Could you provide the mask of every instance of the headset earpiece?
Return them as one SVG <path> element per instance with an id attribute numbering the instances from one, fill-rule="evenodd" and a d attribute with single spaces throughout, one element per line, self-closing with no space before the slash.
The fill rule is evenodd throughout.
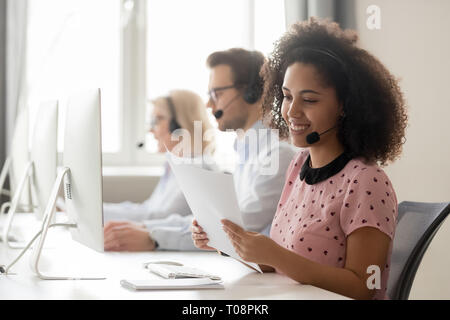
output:
<path id="1" fill-rule="evenodd" d="M 254 52 L 252 52 L 252 57 L 251 61 L 252 67 L 250 73 L 250 79 L 244 93 L 243 94 L 243 98 L 247 103 L 252 104 L 258 101 L 260 98 L 262 94 L 262 86 L 261 81 L 259 77 L 259 70 L 257 67 L 257 63 L 256 56 Z"/>
<path id="2" fill-rule="evenodd" d="M 249 85 L 243 95 L 243 98 L 247 103 L 252 104 L 258 101 L 261 95 L 261 91 L 258 85 L 253 85 L 251 86 Z"/>
<path id="3" fill-rule="evenodd" d="M 182 128 L 181 127 L 176 120 L 175 106 L 174 106 L 172 98 L 169 96 L 166 97 L 166 98 L 171 114 L 171 119 L 169 125 L 169 130 L 172 134 L 175 130 Z"/>

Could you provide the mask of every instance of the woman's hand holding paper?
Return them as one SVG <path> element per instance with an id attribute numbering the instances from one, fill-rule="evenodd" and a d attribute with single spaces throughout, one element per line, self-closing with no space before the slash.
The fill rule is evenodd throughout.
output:
<path id="1" fill-rule="evenodd" d="M 231 241 L 236 251 L 243 260 L 263 265 L 270 265 L 270 259 L 273 258 L 273 253 L 275 253 L 278 246 L 272 239 L 259 233 L 247 231 L 228 220 L 225 219 L 221 221 L 223 225 L 223 229 L 227 234 Z"/>

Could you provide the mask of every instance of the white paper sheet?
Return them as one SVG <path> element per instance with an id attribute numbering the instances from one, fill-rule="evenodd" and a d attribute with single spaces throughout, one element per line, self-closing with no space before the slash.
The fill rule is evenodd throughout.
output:
<path id="1" fill-rule="evenodd" d="M 209 241 L 208 245 L 250 266 L 260 272 L 262 272 L 257 264 L 244 261 L 236 252 L 227 235 L 223 230 L 220 220 L 227 219 L 243 228 L 243 222 L 237 199 L 232 175 L 219 172 L 211 171 L 197 167 L 191 164 L 180 163 L 175 156 L 169 158 L 169 163 L 180 187 L 183 192 L 195 218 L 207 234 Z"/>

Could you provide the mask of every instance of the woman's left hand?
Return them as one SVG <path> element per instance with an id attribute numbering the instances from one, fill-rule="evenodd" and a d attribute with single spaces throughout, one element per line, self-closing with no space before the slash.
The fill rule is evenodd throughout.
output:
<path id="1" fill-rule="evenodd" d="M 271 265 L 270 261 L 273 256 L 272 252 L 276 249 L 276 243 L 270 238 L 261 234 L 244 230 L 244 229 L 228 220 L 224 219 L 221 221 L 223 225 L 223 229 L 227 234 L 231 241 L 236 251 L 243 260 L 259 264 Z"/>

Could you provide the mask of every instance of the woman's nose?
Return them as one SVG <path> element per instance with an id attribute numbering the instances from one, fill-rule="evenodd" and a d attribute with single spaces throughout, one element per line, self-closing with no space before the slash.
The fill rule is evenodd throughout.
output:
<path id="1" fill-rule="evenodd" d="M 302 116 L 303 114 L 303 109 L 301 105 L 298 100 L 294 99 L 290 102 L 288 109 L 288 111 L 287 113 L 288 117 L 293 117 L 298 118 Z"/>

